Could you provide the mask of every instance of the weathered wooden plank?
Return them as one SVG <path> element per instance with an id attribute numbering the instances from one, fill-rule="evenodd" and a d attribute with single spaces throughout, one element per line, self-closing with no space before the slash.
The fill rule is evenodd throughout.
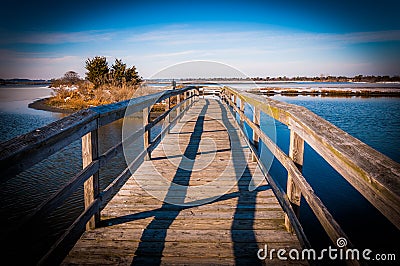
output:
<path id="1" fill-rule="evenodd" d="M 175 212 L 168 210 L 157 210 L 151 211 L 152 215 L 157 216 L 157 219 L 163 220 L 178 219 L 189 219 L 193 217 L 207 219 L 231 219 L 235 218 L 237 220 L 260 219 L 284 219 L 284 215 L 281 209 L 277 210 L 275 209 L 269 210 L 265 212 L 258 212 L 254 213 L 254 211 L 237 210 L 236 215 L 232 212 L 223 212 L 220 210 L 200 211 L 196 212 L 191 209 L 185 209 L 180 211 L 178 217 Z M 132 208 L 127 209 L 121 208 L 120 209 L 110 210 L 107 211 L 107 215 L 116 217 L 119 216 L 129 216 L 127 217 L 122 217 L 121 220 L 130 220 L 129 215 L 132 215 Z M 135 218 L 140 219 L 149 216 L 143 209 L 142 212 L 135 214 Z"/>
<path id="2" fill-rule="evenodd" d="M 261 112 L 260 112 L 259 108 L 255 107 L 253 107 L 253 123 L 259 127 L 260 125 L 260 116 Z M 256 151 L 258 152 L 259 146 L 259 137 L 255 131 L 253 131 L 252 141 Z M 252 161 L 255 162 L 257 161 L 257 154 L 252 153 Z"/>
<path id="3" fill-rule="evenodd" d="M 98 133 L 97 129 L 90 132 L 82 137 L 82 162 L 83 168 L 87 167 L 90 164 L 95 160 L 98 160 L 99 154 Z M 100 193 L 99 182 L 99 175 L 98 170 L 90 177 L 84 182 L 84 200 L 85 208 L 88 208 Z M 100 220 L 100 214 L 98 211 L 89 221 L 86 227 L 87 230 L 94 229 L 96 225 Z"/>
<path id="4" fill-rule="evenodd" d="M 148 228 L 159 229 L 168 229 L 191 230 L 195 230 L 212 229 L 216 230 L 229 228 L 232 223 L 231 219 L 208 219 L 193 217 L 190 220 L 186 219 L 174 219 L 171 224 L 171 220 L 160 220 L 157 224 L 153 224 Z M 267 230 L 278 229 L 285 230 L 284 226 L 283 219 L 258 219 L 256 223 L 252 220 L 240 220 L 235 222 L 235 229 L 240 230 L 248 230 L 249 228 L 253 228 L 253 230 Z M 105 226 L 112 226 L 121 230 L 142 229 L 149 225 L 153 217 L 138 220 L 128 221 L 121 223 L 118 222 L 122 221 L 117 218 L 113 219 L 110 216 L 110 219 L 105 219 L 103 222 Z M 291 242 L 298 244 L 296 240 Z"/>
<path id="5" fill-rule="evenodd" d="M 161 254 L 165 257 L 173 257 L 177 256 L 182 257 L 188 257 L 199 258 L 203 257 L 220 258 L 228 258 L 233 256 L 233 249 L 235 248 L 241 252 L 237 252 L 240 257 L 255 257 L 259 248 L 264 248 L 266 243 L 255 243 L 255 245 L 250 245 L 247 243 L 224 243 L 194 242 L 189 245 L 187 242 L 177 241 L 165 241 L 165 251 Z M 137 240 L 126 241 L 106 240 L 104 245 L 108 247 L 111 252 L 109 253 L 119 254 L 134 255 L 139 245 L 143 245 L 147 248 L 142 250 L 137 255 L 160 255 L 159 246 L 162 242 L 153 241 L 149 242 L 141 242 Z M 91 240 L 82 239 L 78 245 L 80 252 L 84 251 L 88 254 L 100 254 L 105 253 L 102 247 L 95 246 Z M 277 249 L 284 248 L 288 250 L 292 248 L 300 248 L 295 242 L 288 240 L 284 242 L 272 243 L 269 247 Z"/>
<path id="6" fill-rule="evenodd" d="M 147 131 L 145 130 L 143 136 L 143 149 L 147 151 L 148 148 L 151 142 L 151 132 L 150 127 Z M 147 107 L 142 110 L 143 118 L 143 128 L 146 129 L 147 125 L 148 127 L 150 111 L 150 107 Z M 145 158 L 145 160 L 150 160 L 151 158 L 151 154 L 152 153 L 148 152 Z"/>
<path id="7" fill-rule="evenodd" d="M 143 234 L 143 229 L 137 229 L 123 230 L 112 227 L 104 227 L 85 232 L 85 239 L 91 239 L 95 240 L 110 239 L 122 241 L 137 240 L 152 242 L 172 242 L 170 241 L 188 242 L 231 243 L 233 238 L 235 239 L 235 243 L 250 243 L 255 241 L 250 238 L 254 236 L 260 243 L 276 243 L 287 242 L 291 240 L 295 242 L 297 237 L 283 229 L 279 230 L 274 229 L 268 230 L 254 230 L 249 234 L 249 230 L 239 230 L 228 228 L 224 230 L 215 230 L 211 229 L 197 230 L 168 229 L 167 234 L 164 229 L 154 229 L 146 228 L 146 234 Z"/>
<path id="8" fill-rule="evenodd" d="M 289 156 L 292 160 L 301 173 L 302 170 L 303 163 L 304 145 L 304 140 L 297 135 L 293 130 L 290 133 Z M 293 178 L 288 171 L 287 187 L 286 191 L 288 198 L 291 203 L 297 217 L 299 217 L 299 210 L 301 199 L 301 191 L 300 189 L 293 180 L 294 176 Z M 286 214 L 285 219 L 285 225 L 290 232 L 294 230 L 290 223 L 289 218 Z"/>
<path id="9" fill-rule="evenodd" d="M 202 265 L 255 265 L 264 264 L 264 263 L 253 258 L 245 258 L 224 257 L 218 258 L 196 257 L 193 258 L 174 256 L 159 257 L 155 256 L 142 256 L 134 257 L 128 254 L 123 255 L 115 254 L 100 255 L 96 256 L 92 256 L 88 252 L 84 256 L 87 260 L 77 257 L 73 258 L 62 265 L 132 265 L 133 257 L 134 259 L 134 264 L 143 265 L 195 265 L 193 266 Z M 274 258 L 270 261 L 269 259 L 264 262 L 268 265 L 308 265 L 307 261 L 292 261 L 290 260 L 284 261 Z"/>

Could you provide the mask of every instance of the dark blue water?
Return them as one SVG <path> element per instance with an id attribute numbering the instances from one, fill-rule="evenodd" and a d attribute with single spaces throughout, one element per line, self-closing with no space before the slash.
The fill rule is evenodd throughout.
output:
<path id="1" fill-rule="evenodd" d="M 399 252 L 399 246 L 400 232 L 356 190 L 321 157 L 310 147 L 310 146 L 305 143 L 303 174 L 315 191 L 355 246 L 362 248 L 368 248 L 376 252 Z M 315 97 L 300 96 L 294 97 L 275 96 L 272 98 L 305 107 L 357 138 L 394 160 L 400 163 L 400 98 L 349 98 Z M 309 239 L 313 245 L 319 249 L 326 248 L 331 245 L 327 236 L 303 198 L 300 210 L 300 220 Z M 289 131 L 287 127 L 279 122 L 271 123 L 271 119 L 262 113 L 261 118 L 261 128 L 273 138 L 276 130 L 276 142 L 283 151 L 288 154 L 289 146 Z M 286 190 L 287 172 L 278 161 L 274 160 L 270 169 L 270 173 L 282 188 Z M 263 145 L 262 150 L 262 159 L 267 165 L 272 155 Z M 248 116 L 253 115 L 248 110 Z"/>

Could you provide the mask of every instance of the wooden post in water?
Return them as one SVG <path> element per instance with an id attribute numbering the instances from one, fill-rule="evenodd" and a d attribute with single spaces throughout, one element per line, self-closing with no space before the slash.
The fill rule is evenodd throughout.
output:
<path id="1" fill-rule="evenodd" d="M 143 128 L 145 129 L 149 121 L 151 107 L 147 107 L 143 109 Z M 145 149 L 147 149 L 149 147 L 151 134 L 151 130 L 149 128 L 147 132 L 146 129 L 143 135 L 144 150 Z M 149 160 L 151 159 L 151 155 L 148 151 L 146 157 L 145 155 L 145 160 Z"/>
<path id="2" fill-rule="evenodd" d="M 301 173 L 303 164 L 304 145 L 304 141 L 297 133 L 296 134 L 292 128 L 290 132 L 290 137 L 289 156 L 295 164 Z M 298 186 L 294 183 L 293 178 L 290 174 L 288 174 L 287 187 L 287 195 L 289 200 L 296 215 L 299 216 L 299 210 L 301 199 L 301 191 Z M 293 228 L 290 224 L 289 219 L 287 215 L 285 215 L 285 225 L 288 231 L 293 232 Z"/>
<path id="3" fill-rule="evenodd" d="M 99 155 L 98 144 L 98 131 L 97 129 L 88 133 L 81 138 L 82 144 L 82 155 L 83 169 L 87 166 L 94 160 L 98 159 Z M 94 175 L 89 178 L 84 184 L 84 201 L 85 209 L 87 209 L 90 205 L 96 198 L 99 194 L 100 191 L 99 186 L 99 172 L 97 171 Z M 100 220 L 100 212 L 97 212 L 88 222 L 86 225 L 86 230 L 94 229 Z"/>
<path id="4" fill-rule="evenodd" d="M 260 127 L 260 109 L 255 106 L 254 105 L 253 114 L 253 123 Z M 256 152 L 260 151 L 259 150 L 259 137 L 255 132 L 253 129 L 253 142 L 255 149 Z M 252 153 L 252 161 L 255 162 L 257 161 L 257 154 Z"/>

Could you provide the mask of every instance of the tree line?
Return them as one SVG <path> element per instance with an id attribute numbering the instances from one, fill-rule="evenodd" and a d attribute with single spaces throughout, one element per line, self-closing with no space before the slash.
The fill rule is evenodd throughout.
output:
<path id="1" fill-rule="evenodd" d="M 106 57 L 102 56 L 96 56 L 93 58 L 89 58 L 85 61 L 86 75 L 85 80 L 84 80 L 80 78 L 78 73 L 74 71 L 69 71 L 65 73 L 63 77 L 56 79 L 51 80 L 51 87 L 58 87 L 61 85 L 74 86 L 74 85 L 78 86 L 82 84 L 86 80 L 92 83 L 95 89 L 96 89 L 103 85 L 108 85 L 116 87 L 131 86 L 135 86 L 140 84 L 142 80 L 137 71 L 135 66 L 129 67 L 120 59 L 115 59 L 115 62 L 109 67 Z"/>
<path id="2" fill-rule="evenodd" d="M 265 78 L 259 77 L 251 78 L 251 80 L 256 81 L 307 81 L 328 82 L 368 82 L 372 83 L 377 82 L 400 82 L 400 76 L 392 76 L 386 75 L 382 76 L 378 75 L 379 76 L 371 75 L 358 75 L 351 77 L 342 76 L 320 75 L 321 76 L 309 77 L 304 76 L 288 77 L 285 76 L 281 77 L 263 77 Z"/>
<path id="3" fill-rule="evenodd" d="M 217 78 L 189 78 L 179 79 L 182 81 L 195 81 L 193 80 L 202 81 L 289 81 L 287 82 L 294 81 L 304 81 L 327 82 L 372 82 L 370 83 L 379 82 L 400 82 L 400 76 L 397 75 L 393 76 L 386 75 L 382 76 L 380 75 L 376 76 L 372 75 L 357 75 L 352 77 L 342 76 L 321 75 L 312 77 L 304 76 L 289 77 L 285 76 L 273 77 L 258 77 L 236 78 L 223 77 Z"/>

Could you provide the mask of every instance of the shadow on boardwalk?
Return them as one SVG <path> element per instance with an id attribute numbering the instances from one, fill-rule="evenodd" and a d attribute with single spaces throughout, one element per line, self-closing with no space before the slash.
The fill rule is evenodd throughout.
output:
<path id="1" fill-rule="evenodd" d="M 172 181 L 174 183 L 181 186 L 179 190 L 169 190 L 166 195 L 162 206 L 159 213 L 154 216 L 154 218 L 144 231 L 140 240 L 141 241 L 135 253 L 136 256 L 133 258 L 132 265 L 144 264 L 141 260 L 141 255 L 146 255 L 148 247 L 146 246 L 154 237 L 152 228 L 159 228 L 163 227 L 165 229 L 157 231 L 157 246 L 152 245 L 152 264 L 157 265 L 161 264 L 161 259 L 164 248 L 167 231 L 169 227 L 179 214 L 183 206 L 180 206 L 179 203 L 184 204 L 187 191 L 192 171 L 195 158 L 199 150 L 200 142 L 203 131 L 205 117 L 209 103 L 207 102 L 203 107 L 196 121 L 193 132 L 190 137 L 189 143 L 183 155 L 188 160 L 182 160 Z M 169 204 L 171 196 L 177 204 L 175 205 Z M 163 214 L 166 209 L 168 212 L 168 219 L 166 220 Z M 184 162 L 184 167 L 181 166 Z"/>
<path id="2" fill-rule="evenodd" d="M 199 148 L 204 127 L 206 113 L 210 103 L 207 99 L 196 120 L 193 132 L 183 132 L 190 135 L 189 143 L 186 148 L 179 166 L 172 180 L 176 185 L 180 185 L 179 190 L 170 187 L 160 208 L 105 220 L 103 224 L 121 224 L 131 221 L 153 217 L 151 221 L 144 230 L 140 238 L 140 242 L 136 250 L 131 265 L 161 265 L 163 254 L 166 244 L 168 230 L 172 224 L 181 212 L 186 209 L 195 208 L 194 203 L 190 206 L 182 206 L 185 202 L 187 191 L 192 173 L 196 156 L 202 153 Z M 270 189 L 267 185 L 261 186 L 253 191 L 249 191 L 249 186 L 252 181 L 252 175 L 247 165 L 243 163 L 248 161 L 241 146 L 235 147 L 231 145 L 240 145 L 240 137 L 237 128 L 232 124 L 228 117 L 227 110 L 219 101 L 217 107 L 221 108 L 222 116 L 222 122 L 229 134 L 231 148 L 236 151 L 232 153 L 231 159 L 234 167 L 234 173 L 238 187 L 238 191 L 227 193 L 218 198 L 211 201 L 201 200 L 198 205 L 210 204 L 236 198 L 237 202 L 234 212 L 230 229 L 230 233 L 233 249 L 234 260 L 236 265 L 243 265 L 245 264 L 258 265 L 262 263 L 255 255 L 258 249 L 257 240 L 254 231 L 254 223 L 257 193 Z M 177 204 L 170 204 L 171 200 Z"/>
<path id="3" fill-rule="evenodd" d="M 257 190 L 249 191 L 252 180 L 252 176 L 247 165 L 245 167 L 243 172 L 243 167 L 237 166 L 247 161 L 247 159 L 243 152 L 234 152 L 232 158 L 233 166 L 234 166 L 238 189 L 239 191 L 238 196 L 237 207 L 236 207 L 231 228 L 231 235 L 234 247 L 235 264 L 239 265 L 251 263 L 251 265 L 261 265 L 261 261 L 255 256 L 258 249 L 256 237 L 254 231 L 254 225 L 256 202 L 257 194 Z M 234 127 L 229 121 L 226 108 L 218 101 L 222 114 L 222 120 L 229 133 L 231 143 L 240 143 L 240 137 Z M 254 211 L 245 210 L 247 223 L 242 224 L 241 214 L 244 212 L 238 207 L 242 205 L 247 205 Z M 242 254 L 251 254 L 254 253 L 254 257 L 250 257 L 251 261 L 241 262 L 240 258 Z M 245 242 L 241 244 L 241 240 L 245 239 Z"/>

